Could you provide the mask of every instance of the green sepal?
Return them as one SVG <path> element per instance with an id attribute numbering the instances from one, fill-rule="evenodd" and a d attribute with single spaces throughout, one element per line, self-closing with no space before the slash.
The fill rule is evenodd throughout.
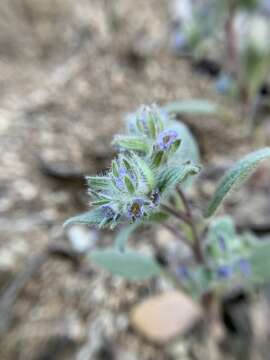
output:
<path id="1" fill-rule="evenodd" d="M 114 139 L 112 144 L 117 146 L 123 149 L 133 151 L 137 151 L 141 152 L 146 153 L 149 151 L 149 146 L 146 140 L 141 137 L 133 136 L 131 136 L 117 135 Z"/>
<path id="2" fill-rule="evenodd" d="M 157 151 L 159 152 L 154 152 L 151 159 L 151 164 L 154 166 L 152 167 L 156 167 L 158 168 L 161 164 L 163 160 L 164 152 L 162 151 Z"/>
<path id="3" fill-rule="evenodd" d="M 99 190 L 103 190 L 108 187 L 110 186 L 111 182 L 109 177 L 105 176 L 86 176 L 87 185 L 89 186 L 90 190 L 94 190 L 98 191 Z"/>
<path id="4" fill-rule="evenodd" d="M 114 159 L 112 162 L 112 172 L 114 177 L 118 178 L 119 176 L 118 166 L 116 161 Z"/>
<path id="5" fill-rule="evenodd" d="M 146 183 L 149 190 L 150 191 L 152 191 L 154 189 L 155 183 L 155 179 L 154 174 L 150 167 L 148 165 L 143 159 L 138 156 L 134 154 L 134 158 L 138 166 L 138 168 L 140 172 L 144 178 Z"/>
<path id="6" fill-rule="evenodd" d="M 135 190 L 135 189 L 132 182 L 129 178 L 130 177 L 125 176 L 124 179 L 125 184 L 127 189 L 130 194 L 134 194 Z"/>

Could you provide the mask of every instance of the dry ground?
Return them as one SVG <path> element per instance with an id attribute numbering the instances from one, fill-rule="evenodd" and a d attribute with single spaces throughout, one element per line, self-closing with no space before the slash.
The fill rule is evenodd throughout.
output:
<path id="1" fill-rule="evenodd" d="M 162 104 L 175 99 L 205 98 L 224 103 L 224 99 L 215 94 L 212 81 L 191 71 L 190 63 L 173 57 L 168 45 L 169 25 L 168 2 L 164 0 L 116 0 L 45 0 L 2 0 L 0 6 L 0 212 L 1 233 L 0 242 L 0 282 L 3 290 L 15 275 L 22 273 L 32 256 L 39 254 L 48 244 L 67 240 L 61 223 L 69 216 L 86 208 L 88 200 L 80 181 L 75 180 L 81 173 L 94 173 L 105 168 L 113 155 L 110 143 L 112 135 L 122 127 L 125 114 L 136 109 L 140 104 L 156 102 Z M 128 327 L 128 311 L 137 300 L 153 291 L 153 284 L 130 285 L 87 265 L 87 271 L 80 270 L 67 261 L 52 258 L 44 263 L 20 295 L 14 306 L 8 308 L 9 322 L 2 332 L 0 351 L 0 360 L 69 359 L 86 360 L 90 359 L 145 360 L 186 359 L 185 355 L 173 355 L 170 349 L 158 349 L 135 335 Z M 264 130 L 264 137 L 247 142 L 244 122 L 237 107 L 229 104 L 230 119 L 218 118 L 206 118 L 186 119 L 197 136 L 206 163 L 221 164 L 260 144 L 269 142 L 269 131 Z M 65 174 L 73 173 L 74 182 L 47 177 L 44 163 Z M 269 177 L 263 177 L 260 187 L 264 189 Z M 249 223 L 252 214 L 246 214 L 243 223 Z M 7 312 L 7 307 L 0 308 L 2 318 Z M 110 235 L 104 234 L 101 241 L 109 241 Z M 92 238 L 98 234 L 91 232 Z"/>

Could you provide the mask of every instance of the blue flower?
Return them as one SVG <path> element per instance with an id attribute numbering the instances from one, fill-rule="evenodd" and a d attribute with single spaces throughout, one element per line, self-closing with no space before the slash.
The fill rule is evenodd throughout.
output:
<path id="1" fill-rule="evenodd" d="M 114 218 L 116 214 L 114 210 L 113 210 L 111 206 L 107 205 L 104 205 L 101 207 L 102 211 L 102 212 L 105 218 L 108 218 L 106 219 L 110 220 Z"/>
<path id="2" fill-rule="evenodd" d="M 231 277 L 233 272 L 232 268 L 230 266 L 226 265 L 224 265 L 220 266 L 217 270 L 217 274 L 219 278 L 223 279 L 227 279 Z"/>
<path id="3" fill-rule="evenodd" d="M 238 262 L 237 266 L 241 273 L 246 276 L 250 276 L 251 274 L 251 267 L 250 262 L 246 259 L 240 259 Z"/>
<path id="4" fill-rule="evenodd" d="M 178 134 L 176 131 L 172 130 L 164 130 L 158 135 L 157 144 L 158 148 L 161 150 L 165 150 L 169 149 L 174 142 L 178 139 Z"/>
<path id="5" fill-rule="evenodd" d="M 218 79 L 215 85 L 215 87 L 218 92 L 222 94 L 228 94 L 229 92 L 232 88 L 232 80 L 230 76 L 226 74 L 222 74 Z"/>
<path id="6" fill-rule="evenodd" d="M 135 220 L 141 218 L 144 214 L 144 200 L 140 198 L 136 198 L 138 199 L 134 199 L 132 203 L 129 205 L 127 214 L 128 218 L 134 221 Z"/>
<path id="7" fill-rule="evenodd" d="M 183 51 L 187 49 L 188 43 L 186 35 L 182 32 L 178 30 L 173 33 L 171 37 L 171 47 L 175 52 L 178 55 L 180 55 Z"/>
<path id="8" fill-rule="evenodd" d="M 177 275 L 182 279 L 180 280 L 187 281 L 191 279 L 190 272 L 186 266 L 179 266 L 177 269 Z"/>

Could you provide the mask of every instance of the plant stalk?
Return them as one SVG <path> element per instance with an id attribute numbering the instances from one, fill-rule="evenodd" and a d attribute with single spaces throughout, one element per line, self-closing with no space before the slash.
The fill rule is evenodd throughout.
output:
<path id="1" fill-rule="evenodd" d="M 182 201 L 186 211 L 186 214 L 188 218 L 188 225 L 189 225 L 192 232 L 194 241 L 193 248 L 194 257 L 199 264 L 204 264 L 204 260 L 203 251 L 202 251 L 200 238 L 198 234 L 195 222 L 188 202 L 185 195 L 180 187 L 181 186 L 177 186 L 177 191 Z"/>

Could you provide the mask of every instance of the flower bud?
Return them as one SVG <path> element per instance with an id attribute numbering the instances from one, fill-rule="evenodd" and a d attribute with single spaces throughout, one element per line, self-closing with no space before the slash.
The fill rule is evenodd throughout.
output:
<path id="1" fill-rule="evenodd" d="M 146 138 L 156 139 L 157 134 L 163 130 L 165 126 L 167 119 L 167 115 L 160 109 L 155 105 L 149 106 L 142 106 L 136 113 L 129 116 L 128 119 L 128 129 L 130 134 L 144 135 Z"/>
<path id="2" fill-rule="evenodd" d="M 157 140 L 156 144 L 159 150 L 167 150 L 179 139 L 178 134 L 176 131 L 172 130 L 165 130 L 159 134 Z"/>
<path id="3" fill-rule="evenodd" d="M 230 266 L 226 265 L 223 265 L 218 267 L 217 272 L 218 277 L 225 280 L 225 279 L 229 279 L 232 276 L 233 272 L 232 268 Z"/>
<path id="4" fill-rule="evenodd" d="M 104 216 L 107 220 L 111 220 L 116 216 L 116 212 L 113 210 L 111 206 L 107 205 L 104 205 L 101 207 L 102 211 L 102 212 Z"/>

